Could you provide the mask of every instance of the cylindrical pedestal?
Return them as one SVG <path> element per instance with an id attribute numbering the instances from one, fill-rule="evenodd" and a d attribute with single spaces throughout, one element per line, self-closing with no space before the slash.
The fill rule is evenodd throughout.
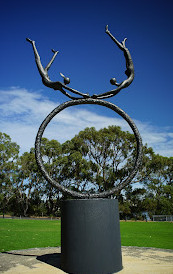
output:
<path id="1" fill-rule="evenodd" d="M 121 240 L 120 239 L 119 214 L 118 207 L 118 201 L 114 199 L 89 199 L 84 200 L 66 200 L 62 202 L 61 209 L 61 269 L 68 273 L 79 274 L 103 274 L 114 273 L 122 270 Z"/>

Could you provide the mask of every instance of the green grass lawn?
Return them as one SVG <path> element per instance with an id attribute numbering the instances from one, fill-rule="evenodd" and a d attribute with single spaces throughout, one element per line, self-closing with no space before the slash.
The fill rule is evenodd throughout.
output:
<path id="1" fill-rule="evenodd" d="M 120 222 L 121 236 L 121 240 L 122 246 L 130 246 L 147 247 L 151 247 L 167 249 L 173 249 L 173 223 L 165 222 Z"/>
<path id="2" fill-rule="evenodd" d="M 11 219 L 0 219 L 0 252 L 11 250 L 24 249 L 37 247 L 60 246 L 61 225 L 59 220 L 51 220 L 53 221 L 45 220 L 33 220 Z M 129 246 L 152 247 L 168 249 L 173 249 L 173 223 L 157 222 L 120 222 L 121 236 L 122 246 Z"/>
<path id="3" fill-rule="evenodd" d="M 0 219 L 0 252 L 4 251 L 13 250 L 32 248 L 36 247 L 61 246 L 61 224 L 59 220 L 56 221 L 52 220 L 33 220 L 11 219 Z"/>

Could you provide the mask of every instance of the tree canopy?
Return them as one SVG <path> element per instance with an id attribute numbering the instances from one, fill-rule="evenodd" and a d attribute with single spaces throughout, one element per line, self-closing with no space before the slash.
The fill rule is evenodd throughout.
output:
<path id="1" fill-rule="evenodd" d="M 81 131 L 73 138 L 61 144 L 56 140 L 49 140 L 43 137 L 41 149 L 45 167 L 51 177 L 52 177 L 60 183 L 76 191 L 88 192 L 92 193 L 105 191 L 121 183 L 129 174 L 134 165 L 134 161 L 136 153 L 136 142 L 133 134 L 122 131 L 120 127 L 116 126 L 108 126 L 110 127 L 97 130 L 93 127 Z M 47 183 L 39 171 L 35 160 L 34 149 L 33 148 L 19 156 L 19 147 L 16 143 L 12 142 L 10 136 L 4 133 L 0 133 L 0 209 L 1 213 L 10 212 L 15 215 L 59 215 L 60 209 L 60 199 L 68 198 Z M 123 217 L 127 216 L 132 217 L 132 216 L 141 217 L 144 212 L 148 212 L 151 217 L 154 214 L 173 214 L 173 157 L 169 158 L 154 154 L 153 149 L 143 145 L 143 163 L 138 173 L 130 184 L 123 190 L 114 194 L 119 200 L 120 211 Z"/>

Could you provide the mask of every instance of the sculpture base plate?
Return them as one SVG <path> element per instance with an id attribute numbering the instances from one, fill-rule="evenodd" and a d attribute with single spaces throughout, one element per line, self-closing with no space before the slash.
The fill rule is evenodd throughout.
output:
<path id="1" fill-rule="evenodd" d="M 121 249 L 120 230 L 119 221 L 118 200 L 112 199 L 80 199 L 76 200 L 68 200 L 62 201 L 61 208 L 61 269 L 68 273 L 81 274 L 103 274 L 114 273 L 122 270 L 122 258 Z"/>

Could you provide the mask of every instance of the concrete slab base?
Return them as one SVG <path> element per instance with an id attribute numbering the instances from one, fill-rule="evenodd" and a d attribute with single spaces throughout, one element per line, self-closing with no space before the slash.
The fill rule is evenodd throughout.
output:
<path id="1" fill-rule="evenodd" d="M 0 272 L 7 274 L 31 274 L 29 273 L 46 274 L 52 273 L 57 274 L 61 274 L 65 273 L 60 268 L 60 248 L 49 247 L 47 248 L 36 248 L 32 249 L 11 251 L 4 253 L 0 253 Z M 173 250 L 168 250 L 152 248 L 128 247 L 122 247 L 123 265 L 123 270 L 117 273 L 126 274 L 144 274 L 142 273 L 150 274 L 154 273 L 161 274 L 173 274 Z"/>

